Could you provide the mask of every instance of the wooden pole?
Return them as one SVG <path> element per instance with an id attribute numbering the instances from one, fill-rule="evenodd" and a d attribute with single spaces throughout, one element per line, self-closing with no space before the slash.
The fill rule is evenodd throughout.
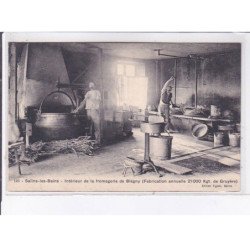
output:
<path id="1" fill-rule="evenodd" d="M 17 68 L 16 49 L 16 44 L 11 42 L 10 47 L 9 68 L 10 69 L 9 86 L 9 110 L 11 117 L 12 120 L 13 118 L 15 123 L 17 120 Z"/>
<path id="2" fill-rule="evenodd" d="M 104 124 L 103 125 L 104 117 L 104 95 L 103 78 L 103 53 L 102 49 L 98 49 L 98 56 L 99 74 L 100 87 L 101 97 L 101 101 L 100 118 L 100 136 L 101 142 L 103 142 L 103 138 Z"/>
<path id="3" fill-rule="evenodd" d="M 145 133 L 145 143 L 144 160 L 145 162 L 149 162 L 150 160 L 150 155 L 149 157 L 150 151 L 150 146 L 149 142 L 150 144 L 149 137 L 150 139 L 149 134 L 150 133 Z"/>
<path id="4" fill-rule="evenodd" d="M 21 56 L 19 64 L 19 68 L 17 80 L 17 86 L 18 90 L 17 94 L 18 112 L 18 116 L 17 114 L 18 119 L 24 119 L 25 117 L 25 109 L 27 101 L 26 100 L 26 93 L 27 89 L 26 82 L 27 77 L 28 57 L 28 44 L 29 43 L 25 44 L 22 50 Z"/>
<path id="5" fill-rule="evenodd" d="M 28 62 L 29 49 L 29 45 L 28 43 L 24 46 L 26 46 L 25 49 L 26 49 L 25 58 L 24 69 L 23 82 L 22 87 L 23 85 L 23 93 L 25 93 L 24 97 L 23 97 L 25 100 L 25 106 L 27 101 L 26 99 L 26 95 L 27 83 L 27 78 Z"/>

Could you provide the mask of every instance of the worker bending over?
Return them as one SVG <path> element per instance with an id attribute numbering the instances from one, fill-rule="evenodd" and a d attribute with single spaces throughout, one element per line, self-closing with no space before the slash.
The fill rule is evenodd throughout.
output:
<path id="1" fill-rule="evenodd" d="M 175 78 L 172 76 L 164 85 L 161 91 L 161 95 L 159 104 L 158 109 L 158 113 L 163 116 L 166 124 L 165 130 L 173 129 L 173 125 L 171 124 L 170 115 L 170 105 L 175 106 L 172 101 L 172 92 L 171 92 L 173 87 L 170 85 L 171 83 Z"/>
<path id="2" fill-rule="evenodd" d="M 76 113 L 83 109 L 85 105 L 86 112 L 87 110 L 87 115 L 90 120 L 92 123 L 92 128 L 94 128 L 94 132 L 95 138 L 97 144 L 100 144 L 100 109 L 101 99 L 101 95 L 100 91 L 95 88 L 95 84 L 92 82 L 90 82 L 89 85 L 90 90 L 86 93 L 84 100 L 80 103 L 79 107 L 74 110 L 73 113 Z M 90 130 L 93 132 L 93 129 Z"/>

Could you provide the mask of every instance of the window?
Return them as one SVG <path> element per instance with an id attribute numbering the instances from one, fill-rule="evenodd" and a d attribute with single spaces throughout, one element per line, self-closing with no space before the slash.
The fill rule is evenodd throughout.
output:
<path id="1" fill-rule="evenodd" d="M 145 75 L 145 65 L 142 63 L 136 63 L 125 62 L 117 64 L 117 85 L 118 101 L 117 106 L 134 106 L 143 109 L 145 109 L 147 102 L 147 95 L 148 79 Z"/>
<path id="2" fill-rule="evenodd" d="M 117 67 L 117 74 L 119 75 L 123 75 L 124 73 L 124 65 L 122 64 L 118 64 Z"/>
<path id="3" fill-rule="evenodd" d="M 121 62 L 117 64 L 117 75 L 121 75 L 129 77 L 137 77 L 135 76 L 144 77 L 145 75 L 145 65 L 143 63 L 137 62 Z"/>
<path id="4" fill-rule="evenodd" d="M 136 67 L 136 75 L 141 77 L 145 77 L 145 65 L 143 64 L 138 64 Z"/>
<path id="5" fill-rule="evenodd" d="M 126 65 L 125 66 L 126 71 L 125 69 L 125 75 L 128 76 L 134 77 L 135 75 L 135 65 L 128 65 L 130 64 Z"/>

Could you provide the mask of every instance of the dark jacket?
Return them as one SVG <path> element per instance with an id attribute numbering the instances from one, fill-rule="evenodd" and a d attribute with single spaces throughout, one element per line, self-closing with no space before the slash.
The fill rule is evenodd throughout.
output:
<path id="1" fill-rule="evenodd" d="M 161 94 L 161 101 L 165 104 L 170 104 L 172 97 L 172 93 L 168 93 L 166 90 L 165 92 Z"/>

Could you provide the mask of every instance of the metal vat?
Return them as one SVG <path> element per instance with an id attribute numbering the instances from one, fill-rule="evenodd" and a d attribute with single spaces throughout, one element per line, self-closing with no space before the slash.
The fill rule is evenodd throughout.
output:
<path id="1" fill-rule="evenodd" d="M 42 113 L 42 107 L 47 97 L 57 93 L 63 94 L 67 96 L 70 100 L 74 109 L 75 106 L 70 96 L 66 93 L 62 91 L 54 91 L 45 97 L 40 106 L 37 119 L 34 127 L 34 131 L 36 139 L 45 141 L 58 140 L 68 139 L 77 137 L 81 135 L 83 130 L 82 126 L 78 118 L 78 115 L 71 113 Z"/>
<path id="2" fill-rule="evenodd" d="M 150 123 L 141 122 L 141 127 L 140 125 L 141 132 L 145 133 L 154 134 L 159 134 L 164 131 L 164 125 L 166 124 L 162 123 L 154 123 L 150 124 Z"/>

